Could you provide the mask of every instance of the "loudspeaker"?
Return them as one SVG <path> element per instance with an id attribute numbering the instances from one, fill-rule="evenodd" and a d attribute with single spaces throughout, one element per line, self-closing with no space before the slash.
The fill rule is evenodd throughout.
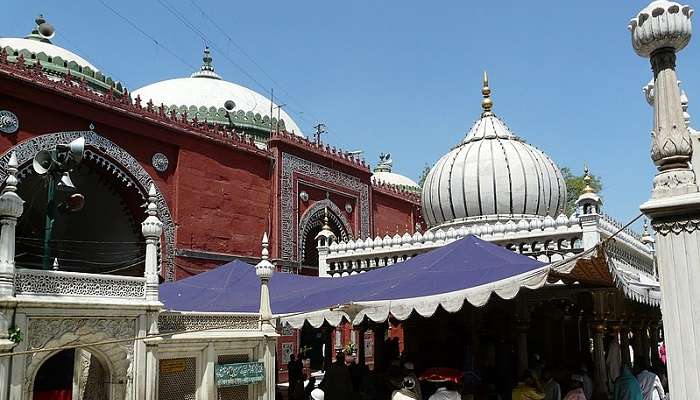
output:
<path id="1" fill-rule="evenodd" d="M 46 150 L 43 150 L 38 152 L 35 156 L 33 160 L 33 168 L 36 173 L 40 175 L 44 175 L 52 168 L 53 164 L 52 157 L 50 152 Z"/>
<path id="2" fill-rule="evenodd" d="M 76 163 L 78 163 L 82 160 L 84 152 L 85 146 L 85 141 L 84 137 L 79 137 L 68 144 L 71 159 Z"/>

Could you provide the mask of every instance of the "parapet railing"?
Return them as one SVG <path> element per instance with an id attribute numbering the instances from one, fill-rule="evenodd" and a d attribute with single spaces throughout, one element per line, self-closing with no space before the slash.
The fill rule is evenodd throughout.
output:
<path id="1" fill-rule="evenodd" d="M 146 278 L 60 271 L 51 271 L 27 269 L 16 269 L 14 283 L 16 296 L 51 296 L 115 298 L 126 299 L 145 299 L 146 287 Z"/>

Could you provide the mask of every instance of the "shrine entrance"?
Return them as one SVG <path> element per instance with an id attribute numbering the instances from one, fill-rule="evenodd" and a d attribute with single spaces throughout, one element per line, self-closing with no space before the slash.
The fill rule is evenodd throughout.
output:
<path id="1" fill-rule="evenodd" d="M 69 349 L 58 352 L 46 360 L 39 369 L 34 379 L 33 392 L 33 400 L 110 400 L 110 374 L 104 363 L 95 354 L 83 349 Z"/>

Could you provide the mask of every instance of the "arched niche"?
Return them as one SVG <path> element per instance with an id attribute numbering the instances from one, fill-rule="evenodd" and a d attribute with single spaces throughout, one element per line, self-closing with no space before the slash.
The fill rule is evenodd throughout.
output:
<path id="1" fill-rule="evenodd" d="M 22 186 L 22 180 L 33 174 L 31 167 L 32 161 L 37 152 L 54 148 L 58 144 L 67 143 L 79 137 L 84 137 L 86 146 L 85 157 L 85 163 L 93 165 L 101 171 L 104 176 L 110 176 L 114 185 L 113 189 L 121 191 L 125 195 L 132 194 L 139 197 L 145 203 L 147 196 L 148 189 L 153 181 L 151 177 L 138 161 L 125 150 L 110 140 L 93 131 L 70 131 L 46 134 L 26 140 L 14 146 L 0 157 L 0 179 L 3 183 L 7 175 L 7 165 L 11 153 L 15 151 L 19 165 L 20 191 Z M 158 217 L 163 223 L 165 271 L 161 273 L 166 280 L 174 280 L 174 265 L 175 229 L 174 222 L 165 198 L 156 184 L 156 203 L 158 207 Z M 145 214 L 135 214 L 134 219 L 145 218 Z M 39 207 L 45 207 L 44 203 L 40 203 Z M 30 205 L 26 204 L 25 213 Z M 31 199 L 24 198 L 29 203 Z"/>
<path id="2" fill-rule="evenodd" d="M 317 234 L 321 231 L 325 218 L 327 209 L 329 222 L 331 229 L 339 240 L 345 241 L 350 239 L 353 231 L 350 223 L 340 209 L 329 198 L 315 203 L 305 211 L 300 220 L 299 225 L 299 253 L 302 266 L 318 267 L 318 261 L 317 244 L 315 238 Z"/>
<path id="3" fill-rule="evenodd" d="M 132 366 L 134 347 L 133 341 L 119 341 L 135 336 L 135 321 L 131 319 L 69 318 L 60 319 L 32 318 L 29 322 L 26 334 L 28 349 L 61 348 L 71 351 L 77 351 L 73 346 L 85 345 L 72 355 L 63 353 L 63 359 L 56 364 L 46 364 L 64 350 L 48 352 L 35 352 L 27 355 L 24 364 L 24 386 L 25 398 L 33 399 L 37 378 L 41 378 L 42 368 L 47 367 L 53 370 L 43 371 L 49 374 L 53 372 L 58 373 L 65 369 L 73 370 L 62 372 L 74 379 L 78 373 L 86 378 L 85 384 L 93 384 L 106 383 L 105 393 L 109 395 L 106 399 L 124 399 L 133 388 Z M 103 375 L 95 377 L 98 381 L 90 381 L 90 365 L 82 363 L 88 353 L 90 362 L 94 358 L 101 370 L 93 371 Z M 77 355 L 81 365 L 67 363 L 66 358 L 75 361 Z M 75 380 L 74 388 L 80 389 L 80 378 Z M 86 345 L 96 342 L 113 342 L 101 345 Z"/>

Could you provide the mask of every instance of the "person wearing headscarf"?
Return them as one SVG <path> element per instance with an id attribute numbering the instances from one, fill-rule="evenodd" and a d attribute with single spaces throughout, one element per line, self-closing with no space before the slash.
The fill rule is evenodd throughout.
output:
<path id="1" fill-rule="evenodd" d="M 643 398 L 640 384 L 630 370 L 629 366 L 626 365 L 621 368 L 620 374 L 614 384 L 613 400 L 643 400 Z"/>

